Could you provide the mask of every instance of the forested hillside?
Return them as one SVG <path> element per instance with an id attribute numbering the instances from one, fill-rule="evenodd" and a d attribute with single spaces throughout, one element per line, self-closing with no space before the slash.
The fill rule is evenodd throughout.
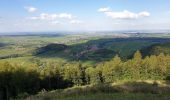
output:
<path id="1" fill-rule="evenodd" d="M 159 44 L 155 44 L 141 50 L 142 54 L 144 55 L 142 56 L 153 55 L 160 55 L 158 54 L 163 53 L 169 55 L 170 53 L 170 43 L 157 43 Z"/>
<path id="2" fill-rule="evenodd" d="M 149 51 L 153 53 L 153 54 L 155 53 L 151 51 L 147 48 L 151 48 L 153 44 L 154 45 L 161 43 L 163 43 L 165 44 L 165 48 L 161 47 L 159 47 L 163 49 L 161 50 L 165 50 L 167 51 L 169 43 L 170 45 L 170 39 L 156 38 L 105 38 L 107 39 L 102 39 L 92 40 L 88 41 L 88 42 L 70 45 L 59 44 L 49 44 L 43 47 L 38 48 L 36 52 L 36 56 L 47 58 L 52 57 L 50 58 L 56 57 L 56 58 L 58 57 L 66 59 L 73 61 L 75 60 L 80 61 L 92 61 L 97 62 L 110 60 L 112 58 L 117 54 L 124 60 L 126 60 L 132 57 L 134 53 L 138 50 L 141 50 L 143 56 L 149 55 Z M 159 52 L 165 53 L 167 54 L 166 52 L 162 51 Z M 59 50 L 55 48 L 60 48 L 62 49 Z M 143 49 L 147 49 L 148 50 L 143 50 Z M 41 52 L 44 51 L 45 51 L 45 53 Z M 63 46 L 62 48 L 61 46 L 61 45 Z M 165 49 L 166 47 L 167 49 Z"/>
<path id="3" fill-rule="evenodd" d="M 21 66 L 23 65 L 17 64 L 14 65 L 9 62 L 5 62 L 1 63 L 0 70 L 0 80 L 1 78 L 0 88 L 1 98 L 17 97 L 20 94 L 26 93 L 29 94 L 34 94 L 43 89 L 47 90 L 60 89 L 77 85 L 77 86 L 91 84 L 112 83 L 117 82 L 121 80 L 169 80 L 170 74 L 170 61 L 170 56 L 168 55 L 164 55 L 162 52 L 160 55 L 156 56 L 154 55 L 148 56 L 144 59 L 142 59 L 142 56 L 138 50 L 134 55 L 133 59 L 130 59 L 126 61 L 122 61 L 120 57 L 117 55 L 109 61 L 102 63 L 101 63 L 96 66 L 89 66 L 91 67 L 82 66 L 81 63 L 77 62 L 73 63 L 67 63 L 60 65 L 61 64 L 47 62 L 45 65 L 41 66 L 35 65 L 25 67 Z"/>

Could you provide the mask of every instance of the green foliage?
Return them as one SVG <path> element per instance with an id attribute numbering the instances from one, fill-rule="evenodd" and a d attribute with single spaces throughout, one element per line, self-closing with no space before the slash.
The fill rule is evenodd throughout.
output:
<path id="1" fill-rule="evenodd" d="M 158 54 L 163 53 L 167 55 L 170 54 L 170 43 L 159 43 L 155 44 L 141 50 L 141 51 L 144 56 L 151 55 L 160 55 Z"/>
<path id="2" fill-rule="evenodd" d="M 10 96 L 17 96 L 17 94 L 24 92 L 31 93 L 35 93 L 41 89 L 45 89 L 49 90 L 53 89 L 62 88 L 65 86 L 77 85 L 90 84 L 111 83 L 115 82 L 119 80 L 146 80 L 150 79 L 153 80 L 162 79 L 166 79 L 169 75 L 170 56 L 162 54 L 155 56 L 146 57 L 145 59 L 142 59 L 141 53 L 138 51 L 134 54 L 134 58 L 125 62 L 122 62 L 119 56 L 115 56 L 113 59 L 102 64 L 98 64 L 97 67 L 89 67 L 85 68 L 79 63 L 68 63 L 64 65 L 56 65 L 58 64 L 48 62 L 43 66 L 39 66 L 41 68 L 37 66 L 27 67 L 23 67 L 20 65 L 12 65 L 7 62 L 2 63 L 0 67 L 0 80 L 1 78 L 0 88 L 4 91 L 1 91 L 3 95 L 7 98 Z M 63 81 L 68 81 L 66 82 Z"/>
<path id="3" fill-rule="evenodd" d="M 112 60 L 103 64 L 102 76 L 104 80 L 104 82 L 109 83 L 116 81 L 119 79 L 120 79 L 121 71 L 120 72 L 121 68 L 120 67 L 122 63 L 120 58 L 117 54 Z"/>
<path id="4" fill-rule="evenodd" d="M 123 80 L 160 80 L 169 79 L 170 75 L 170 56 L 168 55 L 164 55 L 162 52 L 161 54 L 157 56 L 154 55 L 150 56 L 145 57 L 147 58 L 142 59 L 141 53 L 138 51 L 134 54 L 134 58 L 126 61 L 122 61 L 120 57 L 117 55 L 112 59 L 109 61 L 102 63 L 100 63 L 93 67 L 82 66 L 81 62 L 75 62 L 62 64 L 48 61 L 44 63 L 39 64 L 39 63 L 28 66 L 24 66 L 24 67 L 20 64 L 11 64 L 7 62 L 0 63 L 0 80 L 1 78 L 0 87 L 0 93 L 1 93 L 3 97 L 0 96 L 2 98 L 16 97 L 19 94 L 25 93 L 32 94 L 36 93 L 41 90 L 44 89 L 46 90 L 59 89 L 72 86 L 74 85 L 78 86 L 88 84 L 93 84 L 112 83 Z"/>
<path id="5" fill-rule="evenodd" d="M 62 77 L 59 73 L 59 69 L 58 71 L 57 67 L 53 67 L 53 69 L 46 67 L 42 69 L 38 68 L 38 66 L 32 66 L 24 67 L 18 64 L 15 64 L 13 65 L 7 62 L 4 62 L 0 64 L 0 81 L 1 79 L 0 86 L 0 99 L 5 100 L 9 100 L 10 97 L 15 97 L 19 94 L 26 93 L 30 94 L 34 94 L 43 89 L 51 90 L 52 89 L 63 88 L 66 86 L 67 82 L 66 83 L 63 79 L 62 81 Z"/>
<path id="6" fill-rule="evenodd" d="M 76 64 L 69 64 L 65 65 L 64 70 L 64 79 L 68 80 L 72 82 L 76 85 L 80 85 L 83 84 L 83 71 L 80 64 L 78 63 L 79 64 L 74 63 Z"/>
<path id="7" fill-rule="evenodd" d="M 3 90 L 1 91 L 3 96 L 4 96 L 4 99 L 9 99 L 9 97 L 14 96 L 16 96 L 18 94 L 27 91 L 25 92 L 32 93 L 30 92 L 34 93 L 39 90 L 39 79 L 38 77 L 39 75 L 36 69 L 37 68 L 33 68 L 29 67 L 30 68 L 26 69 L 18 65 L 12 65 L 7 62 L 3 62 L 5 63 L 1 64 L 0 69 L 0 80 L 1 78 L 0 86 L 0 90 Z"/>
<path id="8" fill-rule="evenodd" d="M 101 83 L 101 78 L 99 69 L 98 71 L 97 68 L 90 67 L 86 69 L 85 72 L 86 78 L 86 82 L 89 84 L 97 84 Z"/>

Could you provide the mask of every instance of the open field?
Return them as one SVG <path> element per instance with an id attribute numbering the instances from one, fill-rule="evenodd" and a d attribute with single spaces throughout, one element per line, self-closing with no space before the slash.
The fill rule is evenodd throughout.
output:
<path id="1" fill-rule="evenodd" d="M 164 34 L 167 35 L 167 37 L 166 38 L 162 38 L 163 35 L 158 34 L 154 35 L 151 35 L 152 39 L 149 34 L 143 34 L 140 36 L 141 34 L 124 34 L 119 37 L 117 35 L 111 34 L 105 34 L 99 35 L 97 36 L 93 34 L 89 35 L 77 34 L 69 35 L 71 34 L 57 35 L 53 34 L 55 35 L 24 35 L 16 36 L 18 35 L 12 36 L 13 35 L 5 36 L 1 36 L 0 39 L 1 46 L 0 47 L 0 58 L 3 59 L 8 60 L 8 58 L 15 60 L 19 61 L 20 57 L 25 57 L 21 59 L 21 63 L 25 59 L 28 63 L 29 61 L 30 60 L 26 60 L 25 58 L 43 60 L 41 59 L 48 60 L 53 60 L 59 59 L 64 61 L 81 61 L 85 64 L 94 64 L 98 62 L 99 61 L 106 61 L 113 57 L 117 54 L 123 59 L 127 59 L 132 57 L 132 56 L 137 50 L 141 50 L 145 48 L 149 47 L 154 44 L 170 42 L 170 39 L 167 38 L 168 37 L 169 34 Z M 40 51 L 43 47 L 48 45 L 49 44 L 55 44 L 53 43 L 62 44 L 68 47 L 67 48 L 59 51 L 55 49 L 51 50 L 47 48 L 44 53 L 40 53 L 36 55 L 34 55 L 34 54 L 38 48 Z M 158 38 L 152 38 L 156 36 Z M 104 36 L 106 38 L 101 38 Z M 109 38 L 112 37 L 114 38 Z"/>

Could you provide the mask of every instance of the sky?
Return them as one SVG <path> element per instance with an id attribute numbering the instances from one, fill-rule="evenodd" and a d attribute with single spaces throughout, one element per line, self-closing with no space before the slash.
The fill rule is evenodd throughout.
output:
<path id="1" fill-rule="evenodd" d="M 105 31 L 126 30 L 165 30 L 170 29 L 170 0 L 0 0 L 0 32 L 31 32 L 54 31 Z"/>

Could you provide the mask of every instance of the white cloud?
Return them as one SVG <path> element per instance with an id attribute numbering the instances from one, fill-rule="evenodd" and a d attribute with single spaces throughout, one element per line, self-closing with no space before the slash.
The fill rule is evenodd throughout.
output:
<path id="1" fill-rule="evenodd" d="M 27 17 L 26 19 L 36 20 L 40 18 L 37 17 Z"/>
<path id="2" fill-rule="evenodd" d="M 73 24 L 80 24 L 84 22 L 80 20 L 79 20 L 71 20 L 70 23 Z"/>
<path id="3" fill-rule="evenodd" d="M 150 16 L 150 13 L 146 11 L 142 11 L 144 12 L 141 12 L 137 15 L 141 17 L 146 17 Z"/>
<path id="4" fill-rule="evenodd" d="M 62 24 L 60 23 L 65 24 L 80 24 L 85 23 L 83 21 L 79 20 L 76 19 L 76 16 L 73 16 L 73 15 L 69 13 L 65 13 L 53 14 L 45 13 L 41 13 L 41 14 L 37 16 L 28 17 L 25 19 L 34 20 L 38 20 L 38 22 L 42 21 L 40 22 L 45 22 L 50 23 L 54 25 L 57 24 Z"/>
<path id="5" fill-rule="evenodd" d="M 150 16 L 150 13 L 146 11 L 141 12 L 137 13 L 134 13 L 127 10 L 125 10 L 121 12 L 115 12 L 113 11 L 108 7 L 104 8 L 100 8 L 98 11 L 103 13 L 107 16 L 112 18 L 113 19 L 136 19 L 144 17 L 146 17 Z"/>
<path id="6" fill-rule="evenodd" d="M 37 11 L 38 9 L 34 7 L 30 6 L 24 8 L 30 13 L 33 13 Z"/>
<path id="7" fill-rule="evenodd" d="M 27 19 L 40 20 L 50 20 L 63 19 L 73 19 L 74 17 L 72 14 L 66 13 L 54 14 L 42 13 L 38 16 L 30 17 Z"/>
<path id="8" fill-rule="evenodd" d="M 107 12 L 111 11 L 110 7 L 104 7 L 106 8 L 101 8 L 97 11 L 102 12 Z"/>
<path id="9" fill-rule="evenodd" d="M 62 13 L 57 16 L 60 18 L 65 18 L 72 19 L 73 17 L 73 15 L 71 14 L 66 13 Z"/>

